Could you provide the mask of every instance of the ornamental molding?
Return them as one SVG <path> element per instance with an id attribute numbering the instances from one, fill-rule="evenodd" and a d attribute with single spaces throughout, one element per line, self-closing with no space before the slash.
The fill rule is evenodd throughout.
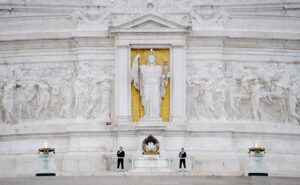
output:
<path id="1" fill-rule="evenodd" d="M 173 20 L 169 19 L 166 18 L 161 15 L 153 13 L 145 13 L 147 14 L 140 15 L 131 19 L 128 21 L 121 23 L 117 25 L 111 25 L 110 28 L 110 33 L 127 33 L 134 32 L 132 33 L 141 32 L 145 33 L 150 32 L 180 32 L 184 33 L 185 32 L 189 32 L 190 26 L 191 25 L 185 25 L 181 23 L 179 23 Z"/>

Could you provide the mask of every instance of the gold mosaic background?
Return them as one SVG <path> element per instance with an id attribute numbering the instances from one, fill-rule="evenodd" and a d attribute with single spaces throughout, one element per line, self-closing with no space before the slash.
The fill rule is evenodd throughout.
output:
<path id="1" fill-rule="evenodd" d="M 131 111 L 132 121 L 135 122 L 139 121 L 144 115 L 144 109 L 142 103 L 141 97 L 138 90 L 134 87 L 133 83 L 132 81 L 131 88 Z M 160 110 L 160 115 L 164 122 L 169 121 L 170 111 L 170 80 L 169 78 L 168 84 L 166 88 L 166 94 L 164 98 L 162 98 L 162 100 Z M 156 65 L 160 65 L 163 69 L 164 62 L 168 62 L 169 69 L 168 69 L 170 72 L 170 53 L 169 49 L 153 49 L 156 60 Z M 131 49 L 131 64 L 134 60 L 134 59 L 138 52 L 140 56 L 139 64 L 147 64 L 148 57 L 150 53 L 150 49 Z"/>

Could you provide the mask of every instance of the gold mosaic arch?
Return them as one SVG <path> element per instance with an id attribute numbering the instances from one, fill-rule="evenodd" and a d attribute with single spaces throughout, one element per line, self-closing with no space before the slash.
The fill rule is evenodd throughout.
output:
<path id="1" fill-rule="evenodd" d="M 144 106 L 143 108 L 141 97 L 138 90 L 134 87 L 133 82 L 131 82 L 131 113 L 132 121 L 134 122 L 138 122 L 144 115 Z M 166 88 L 166 94 L 164 98 L 162 98 L 160 110 L 160 115 L 164 122 L 165 122 L 169 121 L 170 113 L 170 80 L 169 78 L 168 83 L 168 84 Z M 169 72 L 170 70 L 170 50 L 168 49 L 153 49 L 156 60 L 156 65 L 164 66 L 164 62 L 167 62 L 169 67 Z M 134 59 L 138 52 L 140 56 L 139 64 L 147 64 L 148 57 L 150 53 L 150 49 L 131 49 L 131 65 L 134 60 Z"/>

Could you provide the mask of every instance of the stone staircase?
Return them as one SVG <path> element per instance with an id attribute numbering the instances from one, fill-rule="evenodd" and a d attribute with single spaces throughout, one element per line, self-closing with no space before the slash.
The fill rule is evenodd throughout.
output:
<path id="1" fill-rule="evenodd" d="M 81 177 L 79 176 L 68 176 L 46 177 L 14 177 L 0 178 L 0 185 L 300 185 L 300 177 L 251 177 L 241 176 L 237 177 L 227 176 L 197 176 L 192 174 L 186 173 L 169 173 L 165 174 L 139 173 L 119 173 L 121 172 L 113 174 L 100 176 Z"/>

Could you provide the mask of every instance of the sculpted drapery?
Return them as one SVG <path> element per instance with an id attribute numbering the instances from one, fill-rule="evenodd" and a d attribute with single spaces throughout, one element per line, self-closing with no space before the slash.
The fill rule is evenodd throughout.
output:
<path id="1" fill-rule="evenodd" d="M 168 121 L 169 117 L 169 82 L 168 69 L 167 67 L 163 68 L 164 62 L 168 61 L 169 57 L 169 51 L 165 49 L 160 50 L 156 50 L 152 52 L 148 49 L 147 49 L 136 52 L 133 52 L 133 59 L 131 72 L 132 84 L 132 121 L 139 121 L 140 118 L 147 119 L 152 119 L 161 118 L 165 121 Z"/>
<path id="2" fill-rule="evenodd" d="M 150 64 L 149 66 L 145 65 L 142 65 L 140 70 L 141 72 L 141 79 L 142 85 L 141 90 L 142 102 L 144 106 L 145 113 L 144 118 L 159 118 L 161 97 L 161 89 L 160 85 L 162 69 L 161 66 L 157 66 L 154 64 Z"/>

